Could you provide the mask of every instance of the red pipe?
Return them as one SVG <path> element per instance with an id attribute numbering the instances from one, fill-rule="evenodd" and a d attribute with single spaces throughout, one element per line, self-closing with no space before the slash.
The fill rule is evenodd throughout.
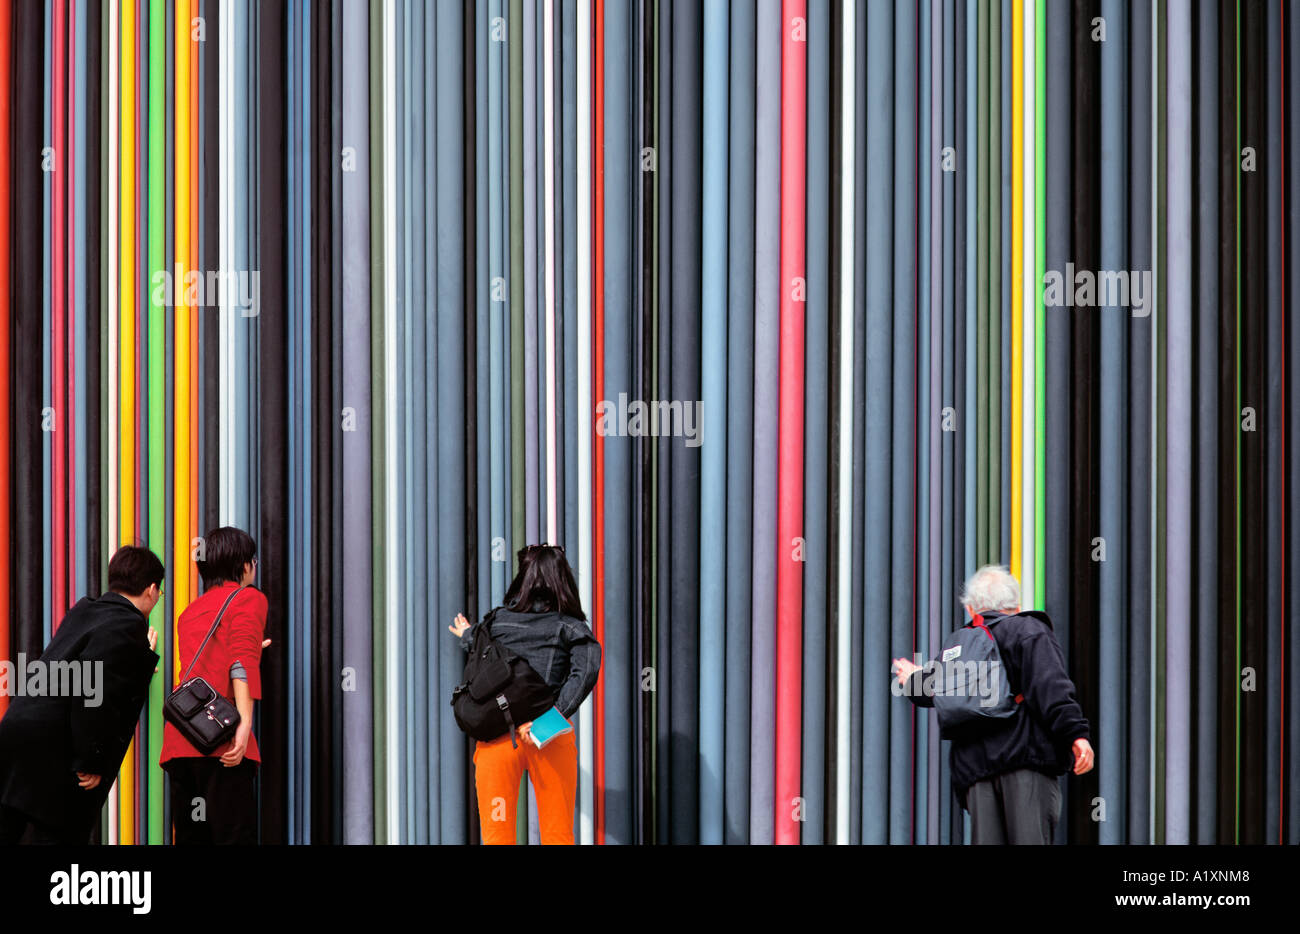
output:
<path id="1" fill-rule="evenodd" d="M 780 250 L 780 371 L 779 375 L 777 577 L 775 840 L 779 845 L 800 843 L 801 797 L 801 654 L 803 545 L 802 541 L 805 300 L 805 228 L 807 16 L 805 0 L 783 0 L 782 15 Z"/>
<path id="2" fill-rule="evenodd" d="M 67 154 L 65 230 L 69 231 L 66 241 L 65 327 L 67 388 L 65 394 L 65 405 L 69 414 L 63 421 L 67 441 L 64 446 L 66 503 L 65 542 L 66 565 L 63 591 L 60 597 L 62 607 L 56 600 L 55 619 L 60 620 L 68 607 L 74 604 L 77 598 L 75 592 L 77 549 L 82 543 L 76 540 L 76 491 L 78 484 L 76 473 L 76 431 L 75 427 L 76 373 L 75 317 L 73 310 L 75 303 L 76 244 L 72 222 L 76 210 L 73 154 L 76 148 L 75 121 L 76 54 L 66 54 L 68 99 L 65 111 L 66 150 Z M 76 33 L 75 4 L 68 4 L 67 41 L 70 46 Z"/>

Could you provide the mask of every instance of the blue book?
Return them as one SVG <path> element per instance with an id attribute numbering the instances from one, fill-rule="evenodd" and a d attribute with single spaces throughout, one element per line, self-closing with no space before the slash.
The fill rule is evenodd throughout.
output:
<path id="1" fill-rule="evenodd" d="M 561 735 L 572 732 L 573 728 L 554 705 L 545 713 L 533 720 L 528 733 L 529 739 L 539 748 L 543 748 L 551 741 Z"/>

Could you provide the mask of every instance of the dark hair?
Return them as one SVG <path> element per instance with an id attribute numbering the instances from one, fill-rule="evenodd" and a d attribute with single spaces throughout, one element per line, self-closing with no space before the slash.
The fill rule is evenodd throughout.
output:
<path id="1" fill-rule="evenodd" d="M 518 571 L 504 598 L 503 606 L 519 612 L 533 612 L 538 606 L 545 611 L 554 611 L 579 620 L 587 620 L 581 605 L 576 583 L 562 547 L 545 544 L 524 546 L 518 553 Z"/>
<path id="2" fill-rule="evenodd" d="M 139 596 L 153 584 L 161 584 L 165 575 L 165 569 L 160 559 L 147 548 L 129 545 L 122 547 L 115 552 L 109 562 L 108 569 L 108 590 L 130 596 Z"/>
<path id="3" fill-rule="evenodd" d="M 244 530 L 232 527 L 220 527 L 209 532 L 205 537 L 203 545 L 204 559 L 195 562 L 206 587 L 210 588 L 226 582 L 241 583 L 244 565 L 254 560 L 256 553 L 256 543 Z"/>

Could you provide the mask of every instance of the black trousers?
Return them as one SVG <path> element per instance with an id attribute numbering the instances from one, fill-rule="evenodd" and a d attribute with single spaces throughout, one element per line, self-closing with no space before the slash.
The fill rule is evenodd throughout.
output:
<path id="1" fill-rule="evenodd" d="M 176 845 L 256 845 L 258 833 L 256 785 L 256 763 L 246 758 L 236 767 L 225 767 L 217 757 L 185 757 L 169 760 L 165 767 L 169 777 L 172 817 Z"/>
<path id="2" fill-rule="evenodd" d="M 1053 842 L 1061 806 L 1061 795 L 1058 779 L 1028 768 L 1005 773 L 975 783 L 967 790 L 967 806 L 972 822 L 971 844 L 1029 844 L 1048 845 Z"/>
<path id="3" fill-rule="evenodd" d="M 30 819 L 26 814 L 18 810 L 4 805 L 0 805 L 0 845 L 28 844 L 33 845 L 88 845 L 91 832 L 90 828 L 79 828 L 75 830 L 50 826 Z"/>

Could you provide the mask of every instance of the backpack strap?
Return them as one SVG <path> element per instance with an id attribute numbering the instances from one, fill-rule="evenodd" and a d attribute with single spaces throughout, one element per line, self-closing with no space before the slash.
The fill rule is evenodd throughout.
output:
<path id="1" fill-rule="evenodd" d="M 968 625 L 980 628 L 988 635 L 990 639 L 995 639 L 989 627 L 1004 619 L 1008 615 L 1033 615 L 1044 619 L 1050 627 L 1050 621 L 1046 621 L 1046 615 L 1037 611 L 1025 611 L 1018 614 L 1002 614 L 998 615 L 985 624 L 983 614 L 976 614 Z M 1014 702 L 1018 705 L 1022 703 L 1024 699 L 1023 693 L 1017 693 L 1014 698 Z"/>
<path id="2" fill-rule="evenodd" d="M 508 726 L 512 744 L 512 748 L 517 749 L 516 734 L 516 727 L 510 712 L 508 701 L 503 693 L 496 697 L 496 702 L 499 708 L 502 712 Z"/>
<path id="3" fill-rule="evenodd" d="M 470 636 L 470 651 L 472 652 L 481 632 L 491 642 L 490 628 L 492 620 L 496 612 L 495 608 L 486 614 L 479 622 L 471 624 L 470 628 L 465 633 Z"/>
<path id="4" fill-rule="evenodd" d="M 496 704 L 501 711 L 509 728 L 509 733 L 513 750 L 517 749 L 516 728 L 510 709 L 508 700 L 503 692 L 495 698 Z M 492 638 L 490 628 L 499 608 L 493 608 L 484 618 L 481 625 L 483 633 L 489 644 L 496 647 L 499 656 L 509 658 L 502 647 Z"/>
<path id="5" fill-rule="evenodd" d="M 484 618 L 481 624 L 483 634 L 489 646 L 494 647 L 499 657 L 507 661 L 515 659 L 519 655 L 496 641 L 491 632 L 491 624 L 502 607 L 497 607 L 490 611 Z"/>
<path id="6" fill-rule="evenodd" d="M 975 614 L 967 625 L 973 627 L 983 630 L 990 639 L 994 639 L 989 627 L 985 622 L 982 614 Z"/>

